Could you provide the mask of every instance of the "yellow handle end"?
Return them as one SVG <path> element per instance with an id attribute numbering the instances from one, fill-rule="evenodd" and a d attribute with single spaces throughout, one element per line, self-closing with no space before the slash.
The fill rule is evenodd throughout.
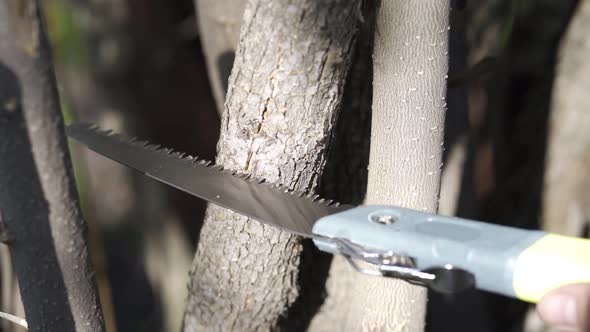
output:
<path id="1" fill-rule="evenodd" d="M 548 234 L 523 251 L 519 256 L 514 267 L 513 286 L 517 297 L 523 300 L 536 303 L 546 294 L 550 291 L 565 285 L 577 283 L 590 283 L 590 240 L 552 234 Z"/>

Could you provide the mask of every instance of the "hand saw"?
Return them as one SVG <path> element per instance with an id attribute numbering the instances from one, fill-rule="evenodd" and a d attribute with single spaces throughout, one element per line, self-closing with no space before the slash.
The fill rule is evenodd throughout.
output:
<path id="1" fill-rule="evenodd" d="M 127 166 L 140 171 L 150 177 L 218 205 L 276 227 L 313 239 L 314 244 L 322 251 L 343 255 L 358 272 L 377 276 L 399 278 L 449 295 L 473 287 L 535 303 L 550 290 L 572 283 L 590 282 L 590 240 L 496 225 L 391 206 L 346 206 L 314 196 L 292 191 L 278 184 L 267 183 L 263 180 L 190 156 L 141 141 L 126 139 L 109 131 L 102 131 L 93 125 L 75 124 L 67 127 L 67 135 L 98 153 Z"/>

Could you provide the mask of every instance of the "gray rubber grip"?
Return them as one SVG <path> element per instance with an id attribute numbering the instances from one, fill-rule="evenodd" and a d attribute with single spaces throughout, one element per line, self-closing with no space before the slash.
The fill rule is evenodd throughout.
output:
<path id="1" fill-rule="evenodd" d="M 477 289 L 479 289 L 514 297 L 513 280 L 514 265 L 520 253 L 547 233 L 540 231 L 532 231 L 496 225 L 464 219 L 437 215 L 406 209 L 387 206 L 362 206 L 322 218 L 313 226 L 313 233 L 321 237 L 313 239 L 318 249 L 338 255 L 338 247 L 328 238 L 339 238 L 346 239 L 367 249 L 385 250 L 412 257 L 418 269 L 423 270 L 430 268 L 443 267 L 448 264 L 469 271 L 474 275 Z M 391 224 L 375 222 L 379 216 L 393 216 Z"/>

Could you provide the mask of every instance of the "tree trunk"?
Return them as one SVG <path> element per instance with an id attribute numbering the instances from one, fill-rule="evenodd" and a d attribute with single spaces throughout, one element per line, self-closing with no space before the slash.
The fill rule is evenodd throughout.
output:
<path id="1" fill-rule="evenodd" d="M 448 49 L 449 3 L 423 0 L 408 2 L 382 1 L 377 12 L 373 75 L 373 113 L 368 182 L 366 204 L 389 204 L 433 212 L 437 210 L 442 154 L 443 130 L 446 105 L 445 101 Z M 315 327 L 323 331 L 333 330 L 372 331 L 422 331 L 424 326 L 426 290 L 395 279 L 383 279 L 365 276 L 353 271 L 342 258 L 336 257 L 333 262 L 328 287 L 329 296 Z"/>
<path id="2" fill-rule="evenodd" d="M 10 248 L 30 331 L 104 331 L 104 325 L 86 239 L 86 226 L 81 216 L 69 157 L 49 50 L 40 12 L 39 1 L 27 1 L 12 0 L 0 2 L 0 161 L 0 208 L 4 230 L 11 235 Z"/>
<path id="3" fill-rule="evenodd" d="M 582 236 L 590 221 L 590 179 L 589 175 L 590 163 L 590 134 L 582 128 L 590 127 L 590 101 L 587 96 L 587 92 L 590 87 L 590 65 L 587 60 L 590 49 L 590 41 L 587 37 L 587 32 L 590 27 L 590 1 L 582 0 L 579 5 L 561 44 L 549 122 L 548 152 L 546 162 L 545 185 L 543 201 L 543 228 L 548 231 L 575 236 Z"/>
<path id="4" fill-rule="evenodd" d="M 286 1 L 266 0 L 251 0 L 246 6 L 239 44 L 231 76 L 222 122 L 221 137 L 218 146 L 217 163 L 231 169 L 245 171 L 301 191 L 310 192 L 314 191 L 325 162 L 328 142 L 342 96 L 342 92 L 349 65 L 360 9 L 358 1 L 333 0 L 320 2 L 313 0 Z M 288 311 L 302 294 L 299 290 L 306 287 L 305 280 L 300 280 L 302 242 L 300 238 L 214 206 L 210 206 L 201 234 L 197 252 L 193 263 L 184 327 L 188 331 L 215 330 L 270 330 L 278 327 L 279 323 L 297 320 L 304 321 L 309 317 L 288 317 Z"/>
<path id="5" fill-rule="evenodd" d="M 195 0 L 196 11 L 198 18 L 199 34 L 205 55 L 209 79 L 217 106 L 220 113 L 223 111 L 225 98 L 228 86 L 228 80 L 232 67 L 234 61 L 235 53 L 239 40 L 239 35 L 246 0 Z"/>

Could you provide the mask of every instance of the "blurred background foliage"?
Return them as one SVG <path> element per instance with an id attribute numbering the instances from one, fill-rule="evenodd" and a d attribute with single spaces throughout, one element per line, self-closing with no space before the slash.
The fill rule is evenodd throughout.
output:
<path id="1" fill-rule="evenodd" d="M 465 217 L 528 228 L 538 228 L 542 207 L 541 200 L 550 105 L 560 39 L 578 2 L 574 0 L 487 0 L 483 1 L 453 1 L 449 83 L 449 112 L 447 118 L 447 165 L 454 165 L 452 151 L 462 150 L 459 193 L 457 201 L 440 207 L 446 212 Z M 213 160 L 219 127 L 219 116 L 211 91 L 195 20 L 195 11 L 192 0 L 43 0 L 46 20 L 53 47 L 56 68 L 66 121 L 91 122 L 132 136 L 136 135 L 169 147 Z M 179 329 L 183 311 L 189 267 L 195 249 L 205 203 L 141 176 L 77 146 L 71 145 L 85 217 L 89 223 L 93 256 L 109 331 L 171 331 Z M 543 331 L 530 322 L 529 305 L 485 293 L 470 293 L 451 300 L 431 295 L 427 328 L 433 331 Z"/>
<path id="2" fill-rule="evenodd" d="M 213 159 L 219 120 L 210 92 L 194 21 L 194 9 L 191 1 L 74 0 L 45 0 L 44 7 L 47 25 L 54 51 L 54 59 L 66 122 L 75 121 L 92 122 L 133 135 L 147 137 L 164 145 Z M 109 331 L 165 331 L 178 330 L 183 312 L 188 272 L 204 207 L 203 202 L 169 189 L 72 144 L 76 175 L 85 216 L 89 224 L 92 250 Z"/>
<path id="3" fill-rule="evenodd" d="M 87 41 L 80 25 L 80 17 L 75 16 L 75 11 L 68 0 L 51 0 L 45 2 L 45 15 L 48 30 L 54 49 L 54 57 L 61 64 L 67 64 L 75 67 L 79 70 L 85 70 L 88 66 L 88 48 Z"/>

